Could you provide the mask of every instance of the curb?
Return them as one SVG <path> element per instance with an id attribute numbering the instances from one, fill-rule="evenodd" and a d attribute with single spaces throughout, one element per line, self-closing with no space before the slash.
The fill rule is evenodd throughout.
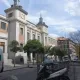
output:
<path id="1" fill-rule="evenodd" d="M 2 73 L 4 72 L 16 70 L 26 68 L 37 68 L 35 67 L 29 67 L 25 66 L 27 67 L 22 67 L 14 69 L 4 70 Z"/>

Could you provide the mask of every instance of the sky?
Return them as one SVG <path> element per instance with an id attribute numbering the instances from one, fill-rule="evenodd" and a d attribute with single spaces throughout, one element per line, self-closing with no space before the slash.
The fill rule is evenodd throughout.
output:
<path id="1" fill-rule="evenodd" d="M 22 5 L 24 10 L 26 10 L 28 13 L 28 20 L 36 24 L 38 23 L 40 15 L 41 14 L 45 23 L 48 25 L 48 29 L 49 35 L 53 36 L 54 37 L 62 36 L 66 37 L 69 36 L 69 33 L 78 31 L 79 29 L 80 31 L 80 0 L 20 0 L 19 6 L 20 5 Z M 0 14 L 5 15 L 4 10 L 10 7 L 11 4 L 13 4 L 13 0 L 0 0 Z"/>

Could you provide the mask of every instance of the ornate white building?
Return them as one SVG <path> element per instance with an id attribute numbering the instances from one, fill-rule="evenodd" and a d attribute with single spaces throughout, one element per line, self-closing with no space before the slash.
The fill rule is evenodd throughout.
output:
<path id="1" fill-rule="evenodd" d="M 32 41 L 32 39 L 36 39 L 40 41 L 45 46 L 53 45 L 53 46 L 57 45 L 57 43 L 56 39 L 53 38 L 48 35 L 48 26 L 43 22 L 43 18 L 40 16 L 38 24 L 36 25 L 27 20 L 28 13 L 21 7 L 23 6 L 19 6 L 16 2 L 16 5 L 15 2 L 12 6 L 11 4 L 11 7 L 5 10 L 6 16 L 7 17 L 0 15 L 0 47 L 3 51 L 3 53 L 7 55 L 8 53 L 8 58 L 12 58 L 13 56 L 8 50 L 8 44 L 13 40 L 17 40 L 21 46 L 24 46 L 27 42 L 27 41 L 31 39 Z"/>

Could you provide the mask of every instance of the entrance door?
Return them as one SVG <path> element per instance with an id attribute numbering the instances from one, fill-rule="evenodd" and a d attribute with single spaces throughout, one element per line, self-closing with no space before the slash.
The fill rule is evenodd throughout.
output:
<path id="1" fill-rule="evenodd" d="M 5 44 L 4 42 L 0 42 L 0 50 L 1 48 L 4 54 L 5 50 L 5 46 L 4 48 Z"/>

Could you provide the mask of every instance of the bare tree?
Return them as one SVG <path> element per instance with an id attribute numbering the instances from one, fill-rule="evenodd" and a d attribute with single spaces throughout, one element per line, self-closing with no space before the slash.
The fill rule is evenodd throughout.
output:
<path id="1" fill-rule="evenodd" d="M 76 32 L 70 33 L 69 36 L 72 41 L 76 43 L 75 49 L 76 47 L 76 53 L 78 54 L 79 60 L 80 58 L 80 31 L 78 31 Z"/>
<path id="2" fill-rule="evenodd" d="M 78 44 L 80 44 L 80 31 L 78 31 L 76 32 L 70 33 L 69 35 L 71 40 Z"/>

